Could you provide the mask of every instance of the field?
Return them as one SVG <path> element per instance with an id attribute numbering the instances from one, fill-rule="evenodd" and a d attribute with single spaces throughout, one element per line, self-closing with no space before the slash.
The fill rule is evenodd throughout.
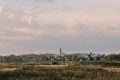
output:
<path id="1" fill-rule="evenodd" d="M 96 65 L 41 65 L 33 64 L 35 65 L 27 64 L 0 64 L 0 80 L 120 80 L 120 68 L 116 68 L 110 67 L 111 68 L 105 67 L 103 67 L 98 65 L 94 66 Z"/>

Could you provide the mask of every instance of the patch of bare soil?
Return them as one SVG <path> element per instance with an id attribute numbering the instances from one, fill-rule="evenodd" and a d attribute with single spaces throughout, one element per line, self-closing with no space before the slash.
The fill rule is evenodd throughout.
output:
<path id="1" fill-rule="evenodd" d="M 0 71 L 6 71 L 4 72 L 9 71 L 14 71 L 18 69 L 16 68 L 2 68 L 4 69 L 0 69 Z"/>
<path id="2" fill-rule="evenodd" d="M 49 67 L 56 68 L 67 67 L 69 65 L 38 65 L 36 66 L 43 67 Z"/>
<path id="3" fill-rule="evenodd" d="M 112 72 L 120 72 L 120 68 L 102 68 L 105 70 Z"/>

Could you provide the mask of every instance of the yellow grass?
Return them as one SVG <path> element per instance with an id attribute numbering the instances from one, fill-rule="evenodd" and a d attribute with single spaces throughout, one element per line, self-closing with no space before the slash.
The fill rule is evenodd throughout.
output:
<path id="1" fill-rule="evenodd" d="M 0 69 L 0 71 L 14 71 L 18 69 L 16 68 L 2 68 L 4 69 Z"/>
<path id="2" fill-rule="evenodd" d="M 103 69 L 108 71 L 111 72 L 120 72 L 120 68 L 103 68 Z"/>

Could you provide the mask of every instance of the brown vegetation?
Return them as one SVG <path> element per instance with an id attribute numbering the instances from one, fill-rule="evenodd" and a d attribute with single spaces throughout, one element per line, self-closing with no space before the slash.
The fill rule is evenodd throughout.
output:
<path id="1" fill-rule="evenodd" d="M 15 65 L 11 65 L 7 64 L 9 65 L 2 65 L 0 66 L 2 70 L 1 72 L 0 70 L 0 80 L 120 80 L 120 72 L 115 72 L 111 71 L 112 69 L 105 68 L 103 67 L 90 65 L 86 66 L 84 65 L 80 66 L 80 65 L 77 66 L 73 65 L 75 66 L 63 65 L 27 65 L 27 64 L 25 65 L 21 64 Z M 117 67 L 116 69 L 118 69 Z"/>

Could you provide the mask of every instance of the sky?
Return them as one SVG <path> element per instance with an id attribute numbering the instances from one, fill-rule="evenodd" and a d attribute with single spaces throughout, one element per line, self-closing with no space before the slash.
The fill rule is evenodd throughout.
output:
<path id="1" fill-rule="evenodd" d="M 63 52 L 68 53 L 88 53 L 90 52 L 103 54 L 112 53 L 119 53 L 120 51 L 120 0 L 0 0 L 0 55 L 8 55 L 13 54 L 17 55 L 22 54 L 29 54 L 34 53 L 32 54 L 47 53 L 59 53 L 59 48 L 63 48 Z"/>

